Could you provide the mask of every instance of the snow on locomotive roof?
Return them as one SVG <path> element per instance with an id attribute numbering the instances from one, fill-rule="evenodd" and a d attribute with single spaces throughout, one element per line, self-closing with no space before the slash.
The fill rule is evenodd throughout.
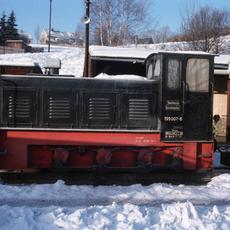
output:
<path id="1" fill-rule="evenodd" d="M 116 80 L 120 79 L 125 80 L 123 79 L 130 80 L 148 80 L 147 78 L 139 75 L 132 75 L 128 74 L 120 75 L 109 75 L 105 73 L 102 73 L 93 78 L 100 79 L 116 79 Z"/>
<path id="2" fill-rule="evenodd" d="M 169 51 L 157 50 L 152 48 L 146 47 L 116 47 L 96 46 L 90 46 L 89 52 L 90 52 L 91 57 L 103 57 L 122 58 L 132 58 L 145 59 L 151 54 L 164 53 L 168 53 L 187 54 L 195 54 L 206 55 L 210 55 L 210 54 L 205 52 L 199 51 Z"/>

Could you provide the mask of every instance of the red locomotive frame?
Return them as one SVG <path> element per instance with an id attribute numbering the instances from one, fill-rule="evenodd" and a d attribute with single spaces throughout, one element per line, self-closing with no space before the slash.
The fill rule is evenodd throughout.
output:
<path id="1" fill-rule="evenodd" d="M 213 160 L 213 144 L 210 142 L 192 142 L 170 143 L 160 142 L 160 133 L 131 133 L 83 132 L 31 131 L 11 131 L 1 131 L 1 148 L 8 150 L 1 157 L 0 168 L 12 169 L 41 168 L 51 168 L 58 163 L 64 167 L 81 168 L 91 168 L 98 160 L 95 155 L 102 149 L 108 149 L 112 154 L 111 158 L 108 163 L 106 152 L 101 154 L 101 163 L 110 164 L 110 167 L 120 167 L 124 168 L 135 167 L 139 165 L 147 166 L 167 166 L 167 161 L 170 157 L 172 166 L 176 169 L 178 165 L 174 165 L 175 160 L 180 159 L 182 168 L 186 170 L 211 169 Z M 137 150 L 142 148 L 142 152 Z M 58 150 L 60 154 L 55 154 Z"/>

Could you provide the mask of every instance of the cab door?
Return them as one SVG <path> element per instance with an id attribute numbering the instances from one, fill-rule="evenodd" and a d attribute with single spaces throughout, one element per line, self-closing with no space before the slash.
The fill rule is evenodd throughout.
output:
<path id="1" fill-rule="evenodd" d="M 183 99 L 182 82 L 182 56 L 176 55 L 167 55 L 164 59 L 163 63 L 164 69 L 163 67 L 162 82 L 161 111 L 161 139 L 165 141 L 178 141 L 183 140 L 183 132 L 184 134 L 183 125 L 183 108 L 182 103 Z"/>
<path id="2" fill-rule="evenodd" d="M 211 129 L 212 125 L 212 79 L 212 73 L 210 70 L 210 60 L 207 58 L 188 58 L 185 62 L 185 68 L 183 72 L 184 77 L 183 82 L 183 98 L 182 102 L 183 108 L 184 132 L 184 140 L 210 140 L 212 137 L 212 133 Z"/>

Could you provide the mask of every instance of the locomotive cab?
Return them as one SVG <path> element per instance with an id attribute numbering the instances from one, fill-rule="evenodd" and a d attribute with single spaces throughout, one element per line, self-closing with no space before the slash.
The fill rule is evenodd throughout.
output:
<path id="1" fill-rule="evenodd" d="M 159 106 L 158 110 L 160 121 L 160 127 L 161 140 L 170 142 L 179 141 L 208 141 L 212 140 L 212 97 L 213 75 L 213 56 L 204 54 L 190 53 L 160 53 L 150 55 L 146 61 L 146 74 L 148 79 L 159 81 L 159 96 L 158 100 Z"/>

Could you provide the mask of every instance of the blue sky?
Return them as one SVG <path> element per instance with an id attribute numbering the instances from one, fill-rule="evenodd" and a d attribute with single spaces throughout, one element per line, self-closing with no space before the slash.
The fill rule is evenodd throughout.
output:
<path id="1" fill-rule="evenodd" d="M 0 15 L 4 10 L 8 14 L 13 10 L 15 10 L 18 27 L 19 29 L 23 29 L 26 32 L 30 33 L 33 37 L 35 29 L 39 24 L 40 29 L 48 28 L 49 0 L 0 0 Z M 151 9 L 153 15 L 156 20 L 158 26 L 163 26 L 168 25 L 173 31 L 177 32 L 180 27 L 181 14 L 183 6 L 185 6 L 187 2 L 196 2 L 200 5 L 207 4 L 214 7 L 220 8 L 224 8 L 230 10 L 230 0 L 153 0 L 153 5 Z M 53 0 L 53 12 L 52 27 L 61 31 L 68 31 L 72 32 L 75 31 L 77 24 L 81 22 L 81 18 L 84 14 L 84 0 Z"/>
<path id="2" fill-rule="evenodd" d="M 180 28 L 181 16 L 182 13 L 183 15 L 183 7 L 190 5 L 188 6 L 190 6 L 194 3 L 198 6 L 208 5 L 216 8 L 229 10 L 230 12 L 230 0 L 153 0 L 154 4 L 153 5 L 153 12 L 155 16 L 158 23 L 159 23 L 158 26 L 163 26 L 168 25 L 174 32 L 178 32 Z"/>

